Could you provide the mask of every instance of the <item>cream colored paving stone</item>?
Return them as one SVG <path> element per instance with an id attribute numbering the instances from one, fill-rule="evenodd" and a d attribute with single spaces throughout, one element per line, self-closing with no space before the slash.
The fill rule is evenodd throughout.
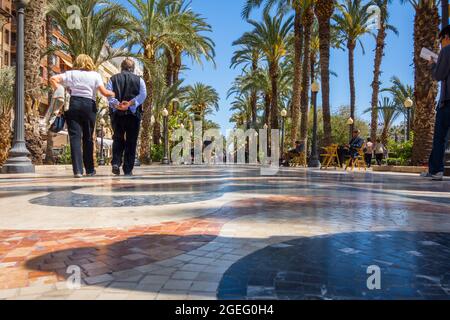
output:
<path id="1" fill-rule="evenodd" d="M 190 292 L 189 292 L 187 300 L 200 300 L 213 301 L 217 300 L 217 297 L 215 293 L 209 292 L 192 291 Z"/>
<path id="2" fill-rule="evenodd" d="M 73 293 L 67 297 L 67 300 L 95 300 L 102 292 L 103 291 L 98 289 L 96 290 L 80 290 Z"/>
<path id="3" fill-rule="evenodd" d="M 170 300 L 187 300 L 188 298 L 188 291 L 184 290 L 163 290 L 157 294 L 156 299 L 157 300 L 169 301 Z"/>
<path id="4" fill-rule="evenodd" d="M 52 284 L 53 285 L 39 285 L 21 288 L 20 287 L 19 296 L 31 295 L 36 294 L 40 294 L 51 291 L 56 289 L 56 286 Z"/>
<path id="5" fill-rule="evenodd" d="M 19 291 L 19 289 L 2 289 L 4 290 L 0 290 L 0 299 L 4 299 L 13 297 L 18 295 Z"/>
<path id="6" fill-rule="evenodd" d="M 96 300 L 125 300 L 128 298 L 129 294 L 130 293 L 114 293 L 104 292 L 97 296 Z"/>
<path id="7" fill-rule="evenodd" d="M 144 300 L 146 301 L 155 300 L 158 294 L 159 293 L 143 293 L 133 292 L 135 293 L 130 293 L 127 298 L 127 300 Z"/>

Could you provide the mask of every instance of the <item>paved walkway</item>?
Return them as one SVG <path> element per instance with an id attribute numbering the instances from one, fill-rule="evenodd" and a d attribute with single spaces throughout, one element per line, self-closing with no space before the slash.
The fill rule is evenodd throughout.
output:
<path id="1" fill-rule="evenodd" d="M 140 167 L 132 178 L 114 177 L 104 168 L 97 177 L 75 180 L 64 167 L 40 167 L 36 175 L 0 176 L 0 299 L 307 299 L 450 299 L 450 181 L 436 183 L 411 175 L 309 171 L 304 169 L 283 169 L 274 176 L 262 176 L 258 167 Z M 367 284 L 374 266 L 380 272 L 379 285 L 374 279 L 375 291 Z M 81 288 L 76 287 L 79 273 Z"/>

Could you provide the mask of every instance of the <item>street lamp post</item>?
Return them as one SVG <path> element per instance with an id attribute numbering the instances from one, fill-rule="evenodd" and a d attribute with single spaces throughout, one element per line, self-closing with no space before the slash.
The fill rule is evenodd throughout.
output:
<path id="1" fill-rule="evenodd" d="M 31 161 L 28 157 L 30 153 L 27 148 L 25 143 L 24 108 L 25 99 L 24 94 L 24 15 L 25 9 L 29 2 L 29 0 L 15 0 L 17 28 L 16 35 L 16 73 L 15 96 L 14 137 L 14 143 L 12 148 L 9 153 L 9 157 L 3 166 L 1 172 L 4 173 L 35 173 L 35 168 Z"/>
<path id="2" fill-rule="evenodd" d="M 105 166 L 104 147 L 104 137 L 105 133 L 104 131 L 105 121 L 106 120 L 102 119 L 100 121 L 100 137 L 101 141 L 100 148 L 100 153 L 99 166 Z"/>
<path id="3" fill-rule="evenodd" d="M 347 122 L 347 124 L 349 127 L 349 140 L 351 140 L 353 136 L 353 131 L 354 119 L 351 117 L 350 117 Z"/>
<path id="4" fill-rule="evenodd" d="M 285 120 L 287 116 L 288 113 L 286 109 L 283 109 L 280 114 L 281 114 L 282 122 L 282 128 L 281 135 L 282 133 L 281 140 L 281 155 L 282 159 L 284 157 L 284 153 L 285 149 L 284 150 L 285 140 Z"/>
<path id="5" fill-rule="evenodd" d="M 317 135 L 318 127 L 318 123 L 317 100 L 317 96 L 320 89 L 320 85 L 316 82 L 313 82 L 311 88 L 312 92 L 313 114 L 313 126 L 312 147 L 310 160 L 308 166 L 311 168 L 320 168 L 321 164 L 319 159 L 318 150 L 318 139 Z"/>
<path id="6" fill-rule="evenodd" d="M 162 112 L 163 117 L 164 137 L 164 157 L 162 161 L 162 164 L 165 165 L 169 165 L 170 163 L 168 156 L 169 152 L 169 145 L 168 122 L 168 117 L 169 113 L 167 109 L 164 109 Z"/>
<path id="7" fill-rule="evenodd" d="M 411 108 L 412 108 L 414 103 L 413 103 L 412 99 L 408 97 L 405 101 L 404 104 L 405 107 L 407 111 L 406 118 L 407 126 L 406 133 L 406 137 L 407 141 L 410 141 L 411 135 Z"/>

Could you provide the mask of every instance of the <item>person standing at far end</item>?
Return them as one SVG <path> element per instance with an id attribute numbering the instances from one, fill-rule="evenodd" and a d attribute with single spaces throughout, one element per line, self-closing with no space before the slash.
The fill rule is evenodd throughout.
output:
<path id="1" fill-rule="evenodd" d="M 114 92 L 107 90 L 99 73 L 95 71 L 96 67 L 89 55 L 82 54 L 76 57 L 73 69 L 62 74 L 51 77 L 50 82 L 53 89 L 56 90 L 60 84 L 71 91 L 71 96 L 68 111 L 65 112 L 65 118 L 67 123 L 70 142 L 73 172 L 76 179 L 83 177 L 83 163 L 87 177 L 96 175 L 94 163 L 94 141 L 93 137 L 95 126 L 97 111 L 96 100 L 98 90 L 104 97 L 115 97 Z"/>
<path id="2" fill-rule="evenodd" d="M 446 142 L 447 135 L 450 129 L 450 26 L 446 26 L 441 32 L 439 36 L 442 48 L 437 63 L 432 60 L 430 62 L 432 69 L 432 74 L 434 79 L 441 82 L 441 93 L 436 115 L 434 136 L 433 143 L 433 147 L 429 162 L 429 173 L 425 176 L 430 177 L 434 180 L 439 181 L 443 180 L 445 163 L 444 162 Z"/>
<path id="3" fill-rule="evenodd" d="M 142 78 L 134 74 L 135 68 L 135 61 L 127 57 L 121 64 L 121 73 L 112 77 L 108 83 L 107 88 L 115 93 L 115 98 L 109 100 L 111 121 L 114 133 L 113 138 L 113 148 L 112 171 L 114 175 L 120 175 L 120 168 L 123 163 L 123 171 L 126 176 L 131 176 L 133 172 L 136 155 L 137 143 L 139 134 L 142 110 L 142 105 L 147 97 L 146 85 Z"/>
<path id="4" fill-rule="evenodd" d="M 374 151 L 374 145 L 371 139 L 372 138 L 368 138 L 366 143 L 364 152 L 365 154 L 365 161 L 368 168 L 371 168 L 373 155 Z"/>

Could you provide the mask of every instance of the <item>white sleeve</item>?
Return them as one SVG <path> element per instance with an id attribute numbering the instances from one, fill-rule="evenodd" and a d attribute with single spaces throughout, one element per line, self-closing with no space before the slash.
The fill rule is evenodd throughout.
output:
<path id="1" fill-rule="evenodd" d="M 71 87 L 72 82 L 71 84 L 69 80 L 69 79 L 73 78 L 69 76 L 70 71 L 68 71 L 60 75 L 62 81 L 62 85 L 65 87 Z"/>
<path id="2" fill-rule="evenodd" d="M 96 88 L 101 87 L 99 86 L 104 86 L 103 80 L 100 74 L 98 73 L 96 73 L 97 80 L 96 81 Z"/>

